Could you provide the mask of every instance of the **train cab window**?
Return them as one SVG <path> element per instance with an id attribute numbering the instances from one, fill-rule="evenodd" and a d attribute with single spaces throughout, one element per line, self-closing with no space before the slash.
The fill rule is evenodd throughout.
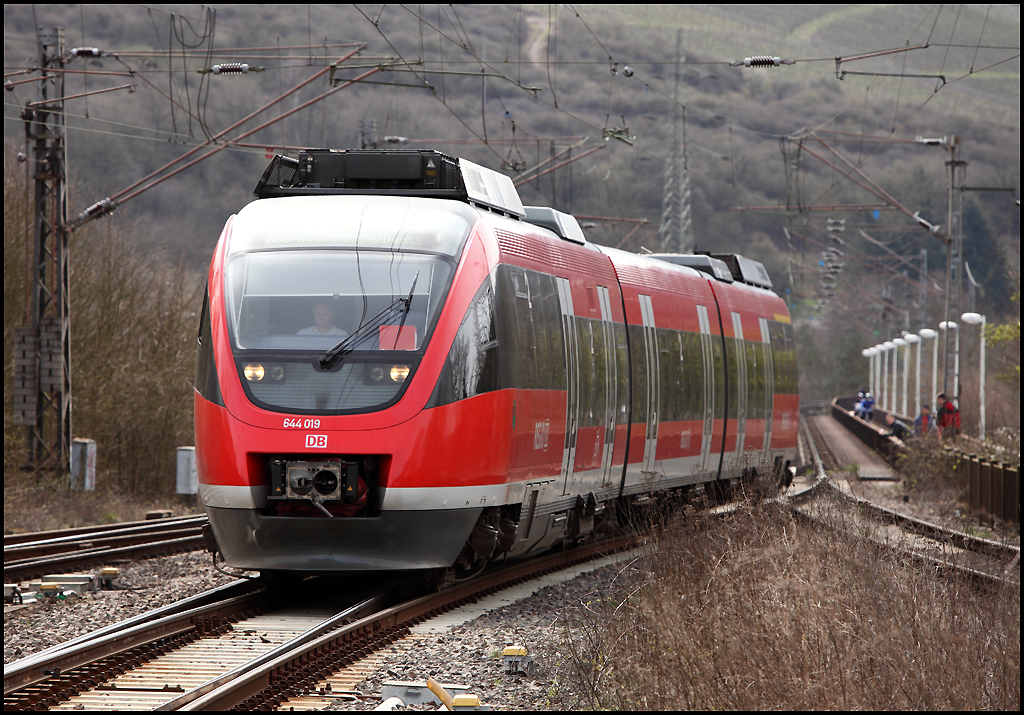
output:
<path id="1" fill-rule="evenodd" d="M 449 288 L 453 264 L 445 257 L 427 254 L 361 250 L 291 250 L 242 252 L 230 258 L 225 271 L 227 320 L 239 378 L 249 398 L 265 409 L 302 414 L 351 414 L 386 408 L 397 400 L 415 372 Z M 317 358 L 349 339 L 344 358 L 324 366 Z"/>
<path id="2" fill-rule="evenodd" d="M 353 346 L 353 350 L 421 350 L 428 337 L 428 332 L 442 304 L 452 266 L 444 259 L 427 255 L 345 251 L 298 251 L 241 254 L 228 263 L 227 280 L 230 325 L 236 350 L 257 349 L 317 351 L 328 350 L 345 337 L 361 329 L 362 338 Z"/>

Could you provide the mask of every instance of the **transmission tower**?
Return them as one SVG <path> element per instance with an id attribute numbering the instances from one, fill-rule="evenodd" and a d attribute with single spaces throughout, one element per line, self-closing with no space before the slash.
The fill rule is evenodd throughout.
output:
<path id="1" fill-rule="evenodd" d="M 694 242 L 691 223 L 691 192 L 688 172 L 685 119 L 681 90 L 681 63 L 686 59 L 682 54 L 682 37 L 680 29 L 677 33 L 675 56 L 675 76 L 668 158 L 666 168 L 663 201 L 663 210 L 659 234 L 662 252 L 687 253 L 694 251 Z"/>
<path id="2" fill-rule="evenodd" d="M 27 104 L 22 114 L 26 133 L 26 145 L 31 148 L 30 167 L 34 180 L 33 227 L 31 252 L 28 259 L 28 325 L 15 331 L 14 424 L 26 427 L 27 465 L 34 468 L 68 469 L 71 443 L 71 404 L 68 269 L 67 195 L 67 163 L 64 120 L 64 31 L 58 27 L 39 27 L 38 32 L 40 78 L 36 101 Z"/>

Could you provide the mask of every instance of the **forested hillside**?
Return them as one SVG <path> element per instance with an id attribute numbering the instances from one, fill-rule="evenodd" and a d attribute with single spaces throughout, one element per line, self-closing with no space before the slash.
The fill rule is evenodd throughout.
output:
<path id="1" fill-rule="evenodd" d="M 512 5 L 232 6 L 5 5 L 5 75 L 35 65 L 35 25 L 63 25 L 67 47 L 89 46 L 117 55 L 71 62 L 67 67 L 135 75 L 68 74 L 67 95 L 130 83 L 135 88 L 68 100 L 69 151 L 73 186 L 72 213 L 116 193 L 357 49 L 332 75 L 342 80 L 381 70 L 250 137 L 128 201 L 118 209 L 139 245 L 199 270 L 207 263 L 224 220 L 247 202 L 270 152 L 295 153 L 290 147 L 358 147 L 360 121 L 375 120 L 378 136 L 406 136 L 406 147 L 439 149 L 517 176 L 561 151 L 555 163 L 600 149 L 520 187 L 524 202 L 547 204 L 578 215 L 649 220 L 647 224 L 586 221 L 591 240 L 632 250 L 656 249 L 676 83 L 676 36 L 682 37 L 678 102 L 685 106 L 685 146 L 696 248 L 740 252 L 765 262 L 780 292 L 788 292 L 801 333 L 805 396 L 821 397 L 856 388 L 867 376 L 858 351 L 882 337 L 938 322 L 946 247 L 898 211 L 736 211 L 740 208 L 883 203 L 851 179 L 863 181 L 810 135 L 820 137 L 904 206 L 934 224 L 947 224 L 949 151 L 913 139 L 959 135 L 970 186 L 1018 187 L 1020 172 L 1020 6 L 809 5 L 539 6 Z M 965 258 L 976 281 L 978 309 L 1007 319 L 1020 307 L 1009 299 L 1019 285 L 1019 208 L 1003 193 L 974 192 L 965 202 Z M 826 231 L 828 219 L 844 219 L 844 272 L 830 303 L 818 302 L 821 246 L 837 245 Z M 5 155 L 25 151 L 20 112 L 37 90 L 31 82 L 8 88 L 5 105 Z M 330 90 L 327 73 L 223 138 L 233 137 Z M 264 70 L 241 75 L 198 74 L 198 70 L 227 62 L 244 62 Z M 930 274 L 924 293 L 899 278 L 905 269 L 913 280 L 924 248 Z M 796 62 L 762 69 L 730 65 L 755 54 Z M 843 62 L 839 79 L 836 58 L 917 46 L 922 48 Z M 812 156 L 812 151 L 837 164 L 835 169 Z"/>

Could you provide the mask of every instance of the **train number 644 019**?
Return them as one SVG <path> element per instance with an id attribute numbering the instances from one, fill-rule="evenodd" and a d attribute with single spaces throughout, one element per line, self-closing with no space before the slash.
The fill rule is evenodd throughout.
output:
<path id="1" fill-rule="evenodd" d="M 320 419 L 314 418 L 285 418 L 283 421 L 283 428 L 290 428 L 318 429 L 321 423 Z"/>

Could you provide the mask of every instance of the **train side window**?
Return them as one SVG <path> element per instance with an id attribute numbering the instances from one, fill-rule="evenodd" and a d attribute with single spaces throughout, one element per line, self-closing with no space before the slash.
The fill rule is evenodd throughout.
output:
<path id="1" fill-rule="evenodd" d="M 743 344 L 746 357 L 746 365 L 748 392 L 746 416 L 751 419 L 764 419 L 766 410 L 765 379 L 765 368 L 761 344 L 750 340 L 743 340 Z"/>
<path id="2" fill-rule="evenodd" d="M 531 298 L 528 280 L 525 269 L 511 268 L 511 277 L 513 281 L 516 340 L 517 344 L 515 369 L 517 373 L 516 385 L 520 388 L 534 389 L 541 386 L 538 374 L 539 352 L 535 308 Z"/>
<path id="3" fill-rule="evenodd" d="M 628 329 L 632 374 L 632 415 L 631 420 L 633 424 L 646 424 L 648 419 L 647 370 L 647 349 L 643 325 L 629 325 Z"/>
<path id="4" fill-rule="evenodd" d="M 195 389 L 204 397 L 215 404 L 224 405 L 220 392 L 215 363 L 208 292 L 204 297 L 197 342 L 197 358 L 194 382 Z"/>
<path id="5" fill-rule="evenodd" d="M 775 382 L 775 391 L 780 394 L 796 394 L 798 390 L 798 380 L 794 339 L 791 325 L 769 320 L 769 333 L 772 347 Z"/>
<path id="6" fill-rule="evenodd" d="M 783 333 L 786 339 L 787 350 L 788 384 L 789 389 L 787 394 L 797 394 L 799 391 L 799 379 L 795 337 L 791 324 L 783 324 Z"/>
<path id="7" fill-rule="evenodd" d="M 724 359 L 722 339 L 714 335 L 711 341 L 713 363 L 715 367 L 714 372 L 714 405 L 719 414 L 712 415 L 714 419 L 722 419 L 725 415 L 726 376 L 724 369 Z M 731 400 L 735 401 L 735 387 L 729 391 Z M 726 337 L 725 341 L 727 345 L 735 341 Z M 731 361 L 735 365 L 735 356 Z M 737 414 L 734 408 L 733 417 Z"/>
<path id="8" fill-rule="evenodd" d="M 558 299 L 557 284 L 553 276 L 502 263 L 497 269 L 497 309 L 499 342 L 502 357 L 501 388 L 538 389 L 565 389 L 565 360 L 560 309 Z"/>
<path id="9" fill-rule="evenodd" d="M 521 377 L 525 365 L 530 359 L 530 334 L 522 332 L 520 309 L 524 308 L 519 303 L 513 272 L 519 269 L 503 264 L 498 266 L 495 274 L 497 325 L 501 368 L 500 383 L 502 388 L 524 387 Z"/>
<path id="10" fill-rule="evenodd" d="M 579 427 L 588 427 L 595 426 L 595 402 L 598 397 L 594 394 L 596 385 L 595 366 L 594 336 L 590 319 L 575 316 L 576 334 L 576 344 L 579 376 L 578 374 Z M 598 418 L 597 423 L 602 421 Z"/>
<path id="11" fill-rule="evenodd" d="M 680 405 L 683 396 L 681 392 L 679 370 L 680 365 L 679 342 L 673 330 L 658 328 L 659 363 L 660 381 L 659 387 L 660 393 L 660 409 L 659 422 L 679 421 Z"/>
<path id="12" fill-rule="evenodd" d="M 499 357 L 495 297 L 489 277 L 478 291 L 467 312 L 456 336 L 441 374 L 435 394 L 434 404 L 446 404 L 496 390 L 500 387 Z"/>
<path id="13" fill-rule="evenodd" d="M 739 410 L 739 392 L 737 388 L 739 384 L 739 374 L 738 363 L 743 357 L 741 339 L 725 337 L 726 360 L 728 372 L 728 384 L 730 384 L 728 409 L 726 415 L 728 419 L 737 419 Z M 716 393 L 716 405 L 722 404 L 718 401 L 720 395 Z M 719 341 L 714 341 L 716 346 L 719 345 Z"/>
<path id="14" fill-rule="evenodd" d="M 537 389 L 566 390 L 566 372 L 561 313 L 558 296 L 557 282 L 554 276 L 528 270 L 531 300 L 533 307 L 537 342 L 538 346 L 537 357 Z"/>
<path id="15" fill-rule="evenodd" d="M 682 409 L 680 419 L 685 420 L 702 420 L 704 415 L 704 368 L 700 334 L 682 331 L 678 334 L 681 342 L 682 366 L 681 378 L 683 393 Z"/>
<path id="16" fill-rule="evenodd" d="M 618 384 L 617 391 L 619 402 L 617 409 L 616 425 L 624 425 L 629 423 L 629 400 L 628 390 L 630 385 L 629 364 L 629 356 L 627 342 L 626 326 L 622 324 L 614 324 L 615 336 Z"/>

